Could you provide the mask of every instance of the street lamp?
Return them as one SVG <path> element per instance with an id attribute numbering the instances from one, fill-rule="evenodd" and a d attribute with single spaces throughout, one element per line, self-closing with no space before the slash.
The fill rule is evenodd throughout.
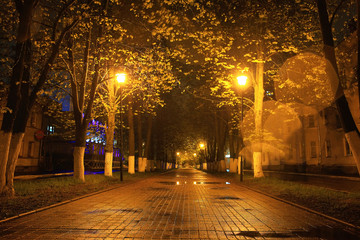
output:
<path id="1" fill-rule="evenodd" d="M 243 89 L 247 82 L 248 77 L 244 75 L 240 75 L 242 76 L 238 76 L 237 79 L 238 85 L 240 85 L 241 99 L 241 126 L 243 126 Z M 243 181 L 243 158 L 241 154 L 240 159 L 240 164 L 239 168 L 240 172 L 240 181 Z M 243 127 L 242 130 L 243 132 Z"/>
<path id="2" fill-rule="evenodd" d="M 126 79 L 126 74 L 124 73 L 117 73 L 116 75 L 116 79 L 119 84 L 125 83 Z"/>
<path id="3" fill-rule="evenodd" d="M 120 92 L 120 153 L 121 157 L 120 162 L 120 180 L 123 181 L 123 145 L 123 141 L 122 122 L 122 86 L 120 85 L 125 84 L 126 78 L 126 74 L 124 73 L 118 73 L 114 76 L 116 76 L 116 80 L 119 84 Z"/>
<path id="4" fill-rule="evenodd" d="M 247 81 L 248 77 L 244 75 L 240 75 L 242 76 L 238 76 L 237 79 L 239 85 L 241 86 L 245 86 Z"/>
<path id="5" fill-rule="evenodd" d="M 203 159 L 200 164 L 201 165 L 201 169 L 206 170 L 207 170 L 207 165 L 205 153 L 205 144 L 201 142 L 199 145 L 200 149 L 200 152 L 202 156 L 202 160 Z"/>

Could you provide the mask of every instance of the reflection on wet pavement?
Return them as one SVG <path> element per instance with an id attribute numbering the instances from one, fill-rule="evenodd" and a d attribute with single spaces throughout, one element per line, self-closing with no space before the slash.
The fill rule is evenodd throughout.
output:
<path id="1" fill-rule="evenodd" d="M 195 239 L 251 239 L 255 238 L 266 239 L 283 239 L 287 238 L 298 239 L 358 239 L 356 231 L 345 226 L 252 191 L 237 184 L 231 183 L 194 169 L 180 169 L 172 171 L 141 181 L 91 196 L 40 212 L 0 224 L 0 239 L 23 239 L 23 235 L 28 239 Z"/>

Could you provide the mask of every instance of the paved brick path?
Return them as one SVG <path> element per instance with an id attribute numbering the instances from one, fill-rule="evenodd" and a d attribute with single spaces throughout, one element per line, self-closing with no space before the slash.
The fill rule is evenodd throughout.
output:
<path id="1" fill-rule="evenodd" d="M 205 173 L 191 169 L 182 169 L 173 171 L 148 179 L 66 204 L 0 224 L 0 239 L 255 239 L 271 238 L 276 239 L 317 239 L 321 237 L 325 239 L 357 239 L 341 229 L 343 226 L 247 189 L 233 183 L 227 183 L 223 180 L 212 177 Z"/>

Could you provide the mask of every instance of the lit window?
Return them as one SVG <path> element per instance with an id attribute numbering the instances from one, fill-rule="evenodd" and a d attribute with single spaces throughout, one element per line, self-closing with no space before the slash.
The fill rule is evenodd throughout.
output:
<path id="1" fill-rule="evenodd" d="M 48 135 L 50 135 L 54 133 L 54 127 L 50 125 L 47 126 L 47 131 Z"/>

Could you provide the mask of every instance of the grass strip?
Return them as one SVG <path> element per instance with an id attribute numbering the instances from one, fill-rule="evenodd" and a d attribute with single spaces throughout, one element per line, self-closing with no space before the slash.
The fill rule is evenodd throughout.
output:
<path id="1" fill-rule="evenodd" d="M 54 204 L 75 198 L 87 194 L 109 188 L 118 184 L 127 183 L 139 180 L 159 174 L 161 171 L 155 171 L 157 172 L 129 174 L 126 172 L 123 173 L 124 181 L 120 183 L 120 173 L 118 172 L 113 173 L 113 177 L 107 177 L 102 174 L 93 174 L 85 175 L 85 183 L 79 181 L 70 176 L 66 176 L 50 178 L 29 180 L 21 180 L 13 182 L 16 194 L 14 197 L 0 197 L 0 220 L 4 219 Z"/>

